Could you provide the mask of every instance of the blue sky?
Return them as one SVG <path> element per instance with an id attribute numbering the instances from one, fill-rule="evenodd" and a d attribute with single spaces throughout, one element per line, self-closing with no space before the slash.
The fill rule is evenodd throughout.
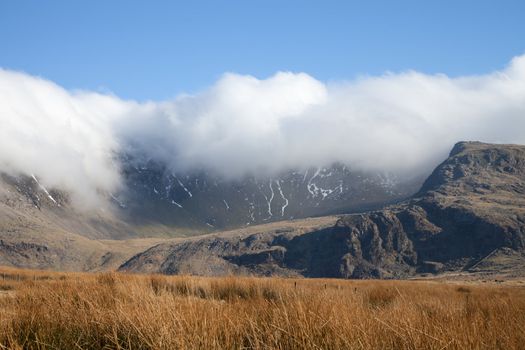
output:
<path id="1" fill-rule="evenodd" d="M 512 57 L 525 53 L 525 1 L 241 1 L 45 1 L 0 1 L 0 67 L 22 71 L 47 78 L 66 88 L 110 91 L 123 98 L 142 100 L 158 100 L 170 98 L 182 92 L 196 92 L 209 86 L 225 72 L 233 72 L 265 78 L 279 71 L 305 72 L 322 81 L 350 80 L 361 75 L 377 75 L 389 71 L 397 72 L 412 69 L 427 73 L 444 73 L 451 76 L 480 74 L 503 68 Z"/>

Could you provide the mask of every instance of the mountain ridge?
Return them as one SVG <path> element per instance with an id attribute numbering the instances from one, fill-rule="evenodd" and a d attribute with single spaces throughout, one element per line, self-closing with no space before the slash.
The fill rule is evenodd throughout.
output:
<path id="1" fill-rule="evenodd" d="M 478 264 L 490 254 L 516 252 L 518 259 L 522 259 L 525 240 L 525 147 L 517 145 L 495 145 L 476 142 L 459 142 L 453 148 L 448 158 L 436 168 L 424 183 L 420 191 L 407 201 L 372 212 L 341 216 L 334 225 L 309 232 L 263 232 L 242 234 L 234 238 L 219 235 L 172 243 L 166 242 L 137 255 L 121 266 L 120 271 L 143 272 L 210 274 L 215 275 L 235 273 L 243 274 L 351 278 L 406 278 L 420 274 L 465 271 Z M 197 261 L 205 255 L 217 265 L 215 271 L 201 270 Z M 154 261 L 160 262 L 154 266 L 145 262 Z"/>

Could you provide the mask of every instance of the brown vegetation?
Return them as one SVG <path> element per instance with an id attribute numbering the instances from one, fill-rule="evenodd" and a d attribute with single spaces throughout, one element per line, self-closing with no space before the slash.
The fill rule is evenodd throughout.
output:
<path id="1" fill-rule="evenodd" d="M 420 281 L 362 281 L 250 278 L 202 278 L 186 276 L 170 277 L 158 275 L 130 275 L 114 273 L 90 274 L 29 271 L 0 268 L 0 348 L 21 349 L 237 349 L 245 348 L 266 349 L 520 349 L 525 343 L 525 289 L 515 286 L 476 284 L 463 285 Z"/>

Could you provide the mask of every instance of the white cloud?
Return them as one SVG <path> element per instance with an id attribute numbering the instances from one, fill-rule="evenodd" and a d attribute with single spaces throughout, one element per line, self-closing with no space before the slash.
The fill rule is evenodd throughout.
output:
<path id="1" fill-rule="evenodd" d="M 111 128 L 112 122 L 119 115 L 124 115 L 129 108 L 127 104 L 113 97 L 86 92 L 71 93 L 48 81 L 12 71 L 0 70 L 0 170 L 9 173 L 35 174 L 45 186 L 61 188 L 70 192 L 75 203 L 89 207 L 100 202 L 98 191 L 111 191 L 119 185 L 119 177 L 116 165 L 112 161 L 112 152 L 120 148 Z"/>
<path id="2" fill-rule="evenodd" d="M 19 73 L 0 69 L 0 170 L 38 174 L 47 185 L 63 187 L 74 192 L 79 197 L 95 200 L 97 191 L 112 191 L 119 183 L 118 168 L 112 161 L 112 153 L 139 149 L 147 157 L 165 161 L 176 171 L 203 166 L 227 176 L 238 176 L 248 172 L 273 172 L 292 167 L 303 167 L 340 161 L 360 169 L 393 171 L 408 174 L 428 173 L 447 153 L 455 142 L 462 140 L 477 140 L 492 142 L 525 143 L 525 55 L 513 59 L 509 66 L 501 71 L 478 76 L 451 78 L 444 75 L 429 75 L 413 72 L 361 78 L 354 81 L 325 84 L 305 74 L 279 73 L 265 80 L 227 73 L 213 86 L 199 94 L 180 96 L 172 101 L 140 103 L 121 100 L 114 96 L 85 92 L 69 92 L 50 82 Z"/>

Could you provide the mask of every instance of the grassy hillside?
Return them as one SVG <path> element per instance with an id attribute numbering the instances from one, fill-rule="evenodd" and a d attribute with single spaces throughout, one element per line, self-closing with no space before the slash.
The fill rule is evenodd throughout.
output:
<path id="1" fill-rule="evenodd" d="M 441 283 L 424 281 L 360 281 L 259 278 L 201 278 L 185 276 L 172 277 L 153 275 L 55 273 L 2 268 L 0 272 L 0 347 L 16 349 L 198 349 L 342 349 L 521 349 L 525 343 L 525 287 L 516 281 L 514 285 Z"/>

